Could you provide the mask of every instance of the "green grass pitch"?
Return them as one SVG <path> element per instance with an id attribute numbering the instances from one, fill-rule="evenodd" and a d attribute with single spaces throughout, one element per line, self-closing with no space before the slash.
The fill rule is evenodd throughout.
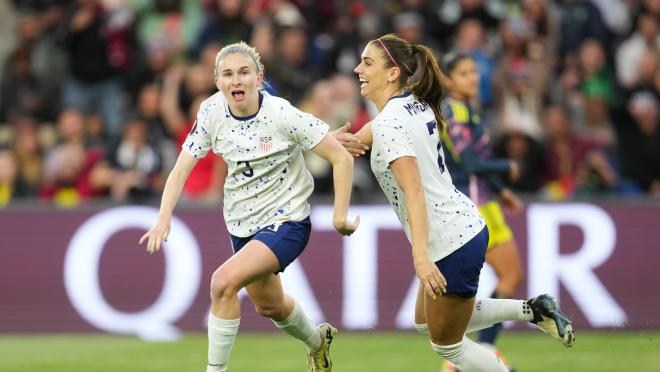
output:
<path id="1" fill-rule="evenodd" d="M 124 337 L 101 334 L 51 335 L 0 335 L 0 372 L 38 371 L 59 372 L 204 372 L 206 360 L 206 334 L 188 334 L 177 342 L 155 343 L 144 342 L 132 337 Z M 539 332 L 504 332 L 500 338 L 498 346 L 520 372 L 562 371 L 589 372 L 625 371 L 660 372 L 660 332 L 590 332 L 578 332 L 576 345 L 569 349 Z M 439 372 L 441 359 L 432 352 L 425 338 L 414 333 L 352 333 L 340 331 L 331 348 L 335 372 Z M 293 372 L 306 370 L 304 347 L 297 341 L 278 333 L 259 334 L 251 333 L 239 333 L 229 367 L 232 372 L 274 371 Z"/>

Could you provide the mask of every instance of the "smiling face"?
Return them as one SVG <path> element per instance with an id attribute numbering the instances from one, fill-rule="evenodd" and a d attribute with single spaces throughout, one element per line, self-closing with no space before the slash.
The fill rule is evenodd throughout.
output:
<path id="1" fill-rule="evenodd" d="M 369 43 L 364 50 L 361 56 L 361 63 L 353 70 L 358 76 L 360 84 L 360 94 L 376 104 L 380 109 L 393 94 L 401 89 L 398 82 L 399 70 L 397 67 L 387 67 L 383 54 L 385 53 L 383 49 L 374 45 L 374 43 Z"/>
<path id="2" fill-rule="evenodd" d="M 258 93 L 263 81 L 263 73 L 257 72 L 257 68 L 253 59 L 249 56 L 240 52 L 227 54 L 219 61 L 217 70 L 216 85 L 220 91 L 224 94 L 231 110 L 235 114 L 239 116 L 248 116 L 256 113 L 259 108 L 259 95 Z"/>
<path id="3" fill-rule="evenodd" d="M 446 83 L 451 94 L 457 98 L 465 100 L 469 100 L 477 95 L 479 88 L 479 73 L 475 62 L 470 58 L 464 58 L 458 61 L 448 74 Z"/>

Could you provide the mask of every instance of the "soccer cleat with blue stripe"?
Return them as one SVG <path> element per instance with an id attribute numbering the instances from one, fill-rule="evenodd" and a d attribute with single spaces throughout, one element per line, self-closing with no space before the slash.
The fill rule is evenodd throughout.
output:
<path id="1" fill-rule="evenodd" d="M 573 329 L 571 320 L 565 314 L 561 312 L 555 299 L 551 295 L 543 294 L 525 301 L 532 310 L 534 319 L 531 322 L 544 332 L 550 335 L 559 341 L 567 347 L 573 346 L 575 340 L 575 335 Z"/>
<path id="2" fill-rule="evenodd" d="M 320 348 L 316 353 L 308 352 L 307 355 L 307 372 L 328 372 L 332 370 L 332 363 L 329 350 L 331 344 L 337 331 L 338 330 L 327 323 L 323 323 L 318 327 L 322 340 Z"/>

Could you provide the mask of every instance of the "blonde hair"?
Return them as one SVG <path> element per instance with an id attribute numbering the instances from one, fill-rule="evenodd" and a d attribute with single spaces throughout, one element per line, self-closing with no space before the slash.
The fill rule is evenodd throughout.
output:
<path id="1" fill-rule="evenodd" d="M 218 66 L 221 60 L 226 56 L 233 53 L 240 53 L 244 54 L 248 56 L 252 59 L 255 64 L 257 70 L 257 74 L 264 72 L 264 66 L 258 53 L 255 48 L 251 46 L 243 41 L 228 45 L 222 48 L 216 55 L 214 72 L 216 79 L 218 75 Z"/>

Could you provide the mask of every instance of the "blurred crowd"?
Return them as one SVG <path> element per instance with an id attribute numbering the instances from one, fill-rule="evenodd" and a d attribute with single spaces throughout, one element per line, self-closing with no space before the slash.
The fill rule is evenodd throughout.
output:
<path id="1" fill-rule="evenodd" d="M 660 0 L 232 0 L 11 0 L 0 2 L 0 207 L 22 198 L 41 198 L 68 207 L 89 199 L 104 198 L 125 202 L 149 200 L 159 195 L 201 101 L 216 91 L 213 79 L 214 57 L 223 45 L 245 39 L 257 49 L 264 61 L 269 90 L 337 128 L 350 121 L 355 132 L 376 113 L 360 96 L 358 82 L 353 72 L 366 41 L 388 32 L 395 32 L 409 41 L 429 45 L 440 55 L 453 50 L 471 54 L 479 66 L 481 81 L 478 105 L 491 132 L 496 155 L 518 161 L 523 175 L 510 187 L 551 201 L 585 197 L 660 197 Z M 226 167 L 222 159 L 212 154 L 201 160 L 185 187 L 184 198 L 216 204 L 222 197 L 222 176 Z M 356 160 L 356 197 L 371 195 L 378 189 L 368 169 L 368 159 Z M 310 155 L 307 160 L 316 181 L 318 194 L 332 192 L 330 166 Z"/>

